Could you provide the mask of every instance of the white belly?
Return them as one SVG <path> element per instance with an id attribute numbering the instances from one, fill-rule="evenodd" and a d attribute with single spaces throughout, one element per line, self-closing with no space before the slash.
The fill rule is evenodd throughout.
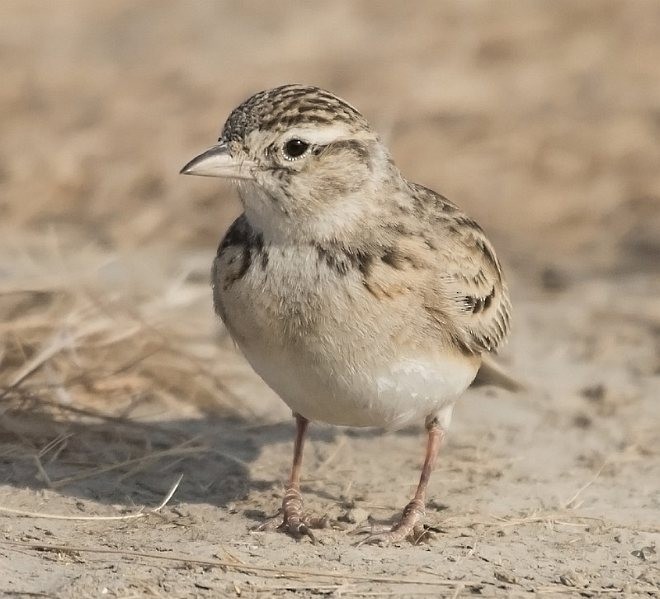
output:
<path id="1" fill-rule="evenodd" d="M 354 373 L 349 365 L 333 364 L 332 360 L 319 364 L 288 351 L 264 352 L 258 347 L 242 347 L 245 355 L 255 370 L 292 410 L 311 420 L 337 425 L 364 427 L 374 426 L 396 429 L 451 408 L 456 400 L 472 382 L 478 369 L 478 363 L 462 357 L 446 355 L 401 358 L 391 364 L 368 367 Z"/>
<path id="2" fill-rule="evenodd" d="M 458 396 L 472 383 L 481 359 L 453 353 L 440 338 L 427 337 L 425 313 L 415 294 L 402 293 L 386 300 L 376 299 L 365 287 L 360 272 L 356 269 L 341 276 L 318 260 L 317 252 L 311 247 L 274 248 L 269 254 L 268 270 L 252 259 L 253 268 L 225 284 L 221 280 L 215 287 L 215 300 L 229 331 L 254 369 L 293 411 L 311 420 L 337 425 L 397 428 L 451 408 Z M 216 264 L 218 273 L 231 266 L 231 256 Z"/>

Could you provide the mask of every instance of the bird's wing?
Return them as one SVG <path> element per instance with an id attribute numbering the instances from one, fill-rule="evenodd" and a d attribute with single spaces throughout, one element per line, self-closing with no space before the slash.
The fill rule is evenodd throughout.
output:
<path id="1" fill-rule="evenodd" d="M 434 238 L 436 243 L 433 277 L 437 283 L 434 294 L 426 299 L 426 307 L 429 312 L 451 329 L 453 339 L 464 351 L 477 354 L 496 350 L 503 342 L 509 333 L 510 305 L 507 287 L 503 277 L 501 267 L 493 248 L 479 225 L 460 211 L 456 206 L 441 196 L 417 185 L 415 190 L 428 210 L 433 213 Z"/>

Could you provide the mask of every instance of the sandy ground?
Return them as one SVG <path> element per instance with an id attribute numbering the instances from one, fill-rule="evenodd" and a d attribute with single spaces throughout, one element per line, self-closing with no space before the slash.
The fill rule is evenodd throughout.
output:
<path id="1" fill-rule="evenodd" d="M 348 2 L 318 3 L 35 2 L 15 0 L 0 6 L 0 351 L 0 596 L 39 597 L 497 596 L 659 596 L 660 486 L 660 143 L 660 8 L 655 2 L 531 3 L 447 2 L 421 4 Z M 500 360 L 528 383 L 528 391 L 515 395 L 488 389 L 470 391 L 460 402 L 431 487 L 427 522 L 435 532 L 428 544 L 386 547 L 356 546 L 360 533 L 394 518 L 416 483 L 425 440 L 420 428 L 391 433 L 314 426 L 305 459 L 304 491 L 309 511 L 330 516 L 333 528 L 318 532 L 318 544 L 251 530 L 277 510 L 290 459 L 293 428 L 284 405 L 250 370 L 212 314 L 207 272 L 218 239 L 237 208 L 229 188 L 214 181 L 177 177 L 178 167 L 214 140 L 229 109 L 251 92 L 289 80 L 320 84 L 348 98 L 382 131 L 405 174 L 450 196 L 486 227 L 506 265 L 514 302 L 514 333 Z"/>

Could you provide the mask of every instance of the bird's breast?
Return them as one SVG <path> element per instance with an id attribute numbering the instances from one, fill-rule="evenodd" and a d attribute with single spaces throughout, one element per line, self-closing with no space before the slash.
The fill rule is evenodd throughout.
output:
<path id="1" fill-rule="evenodd" d="M 316 347 L 320 350 L 329 343 L 338 343 L 343 339 L 354 336 L 361 323 L 345 318 L 356 310 L 363 293 L 358 277 L 349 272 L 339 275 L 320 262 L 315 248 L 281 247 L 268 247 L 257 250 L 243 247 L 232 247 L 220 253 L 216 259 L 213 271 L 214 303 L 226 326 L 239 345 L 257 343 L 266 347 Z"/>
<path id="2" fill-rule="evenodd" d="M 430 414 L 456 399 L 474 378 L 479 363 L 450 353 L 439 345 L 428 347 L 420 343 L 415 315 L 418 311 L 405 296 L 376 298 L 365 286 L 358 269 L 339 269 L 314 249 L 277 248 L 267 251 L 267 259 L 254 254 L 247 260 L 240 251 L 220 253 L 214 267 L 214 289 L 216 308 L 234 339 L 257 373 L 295 411 L 310 419 L 340 425 L 397 427 Z"/>

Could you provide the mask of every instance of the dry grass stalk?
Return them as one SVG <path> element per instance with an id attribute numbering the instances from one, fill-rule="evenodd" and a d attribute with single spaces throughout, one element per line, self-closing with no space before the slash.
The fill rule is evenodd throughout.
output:
<path id="1" fill-rule="evenodd" d="M 142 509 L 136 513 L 132 514 L 113 516 L 80 516 L 60 515 L 37 512 L 33 512 L 8 508 L 0 506 L 0 512 L 22 517 L 37 518 L 56 520 L 91 521 L 131 520 L 145 517 L 150 515 L 159 513 L 169 502 L 175 493 L 184 475 L 182 473 L 177 479 L 163 499 L 156 507 L 146 510 Z"/>

